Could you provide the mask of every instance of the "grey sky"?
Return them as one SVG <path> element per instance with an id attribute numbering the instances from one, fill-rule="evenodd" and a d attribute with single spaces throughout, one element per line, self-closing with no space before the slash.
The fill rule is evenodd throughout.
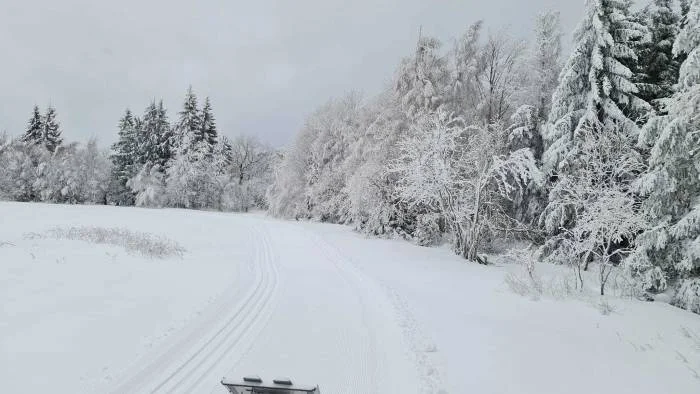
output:
<path id="1" fill-rule="evenodd" d="M 545 9 L 560 9 L 567 41 L 582 12 L 584 0 L 366 0 L 344 1 L 320 0 L 256 1 L 210 0 L 188 1 L 119 0 L 115 1 L 79 0 L 0 0 L 0 129 L 15 135 L 22 133 L 34 103 L 44 107 L 50 103 L 56 106 L 66 140 L 82 140 L 95 135 L 103 146 L 116 138 L 116 123 L 126 106 L 140 114 L 152 98 L 164 98 L 172 120 L 181 105 L 186 88 L 191 83 L 198 95 L 211 97 L 220 130 L 228 136 L 246 132 L 275 145 L 286 144 L 302 124 L 306 115 L 329 98 L 350 90 L 358 90 L 368 95 L 376 94 L 390 79 L 400 59 L 411 53 L 421 24 L 424 32 L 448 42 L 459 35 L 475 20 L 484 19 L 490 30 L 509 25 L 515 35 L 529 35 L 536 14 Z"/>

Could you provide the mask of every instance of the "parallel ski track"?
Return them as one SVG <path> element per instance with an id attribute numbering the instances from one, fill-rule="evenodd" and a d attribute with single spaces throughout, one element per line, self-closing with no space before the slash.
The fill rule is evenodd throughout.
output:
<path id="1" fill-rule="evenodd" d="M 201 361 L 200 360 L 190 374 L 179 380 L 175 387 L 179 388 L 188 380 L 188 376 L 193 376 L 197 379 L 182 392 L 187 393 L 201 392 L 197 388 L 203 386 L 217 386 L 220 382 L 205 382 L 204 379 L 210 376 L 209 372 L 225 359 L 229 363 L 237 361 L 243 354 L 231 354 L 235 346 L 239 345 L 248 347 L 249 343 L 241 340 L 249 334 L 248 342 L 253 342 L 259 335 L 260 331 L 254 332 L 253 327 L 258 324 L 263 325 L 269 318 L 273 299 L 279 284 L 279 269 L 268 233 L 265 229 L 256 228 L 258 249 L 261 257 L 256 261 L 262 268 L 262 279 L 259 292 L 253 296 L 245 304 L 243 314 L 237 313 L 234 319 L 229 320 L 226 336 L 217 342 Z M 227 371 L 228 364 L 221 369 Z M 198 373 L 193 372 L 198 369 Z"/>
<path id="2" fill-rule="evenodd" d="M 270 308 L 272 298 L 278 286 L 278 267 L 274 257 L 266 231 L 256 226 L 253 229 L 251 242 L 255 243 L 255 257 L 252 266 L 255 283 L 241 301 L 236 298 L 237 292 L 235 288 L 226 293 L 231 303 L 223 302 L 217 311 L 220 316 L 231 316 L 212 335 L 189 351 L 190 355 L 178 362 L 176 355 L 183 350 L 182 346 L 188 346 L 192 335 L 188 336 L 181 345 L 176 345 L 169 349 L 119 387 L 115 392 L 122 393 L 148 392 L 152 393 L 165 392 L 169 393 L 180 392 L 190 393 L 199 385 L 212 369 L 216 367 L 239 341 L 266 313 L 266 309 Z M 236 305 L 232 309 L 229 305 Z"/>

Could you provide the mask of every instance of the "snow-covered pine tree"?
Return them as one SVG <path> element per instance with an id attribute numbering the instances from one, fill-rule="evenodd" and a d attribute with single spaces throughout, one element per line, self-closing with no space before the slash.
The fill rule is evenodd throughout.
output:
<path id="1" fill-rule="evenodd" d="M 642 207 L 651 218 L 654 226 L 639 237 L 637 250 L 630 261 L 630 266 L 639 276 L 643 290 L 652 291 L 662 291 L 666 286 L 666 278 L 680 285 L 673 302 L 677 305 L 700 314 L 700 149 L 700 135 L 700 120 L 698 109 L 700 105 L 700 0 L 692 0 L 685 24 L 678 36 L 673 49 L 675 55 L 686 53 L 687 58 L 680 67 L 678 92 L 667 101 L 668 114 L 652 118 L 640 135 L 640 144 L 652 145 L 649 158 L 649 171 L 639 180 L 639 189 L 647 197 Z"/>
<path id="2" fill-rule="evenodd" d="M 39 107 L 35 104 L 31 118 L 29 120 L 27 128 L 22 138 L 23 142 L 31 144 L 38 144 L 42 143 L 43 139 L 43 134 L 44 130 L 43 119 L 40 112 Z"/>
<path id="3" fill-rule="evenodd" d="M 183 109 L 178 113 L 179 117 L 174 129 L 176 141 L 175 149 L 179 153 L 186 153 L 204 139 L 202 124 L 202 119 L 198 107 L 197 98 L 190 85 L 187 91 L 183 105 Z"/>
<path id="4" fill-rule="evenodd" d="M 136 123 L 131 111 L 127 109 L 124 115 L 119 122 L 118 141 L 112 145 L 112 152 L 110 159 L 112 163 L 112 167 L 108 197 L 110 202 L 119 205 L 134 205 L 134 195 L 131 190 L 127 187 L 127 181 L 136 175 L 140 169 L 139 165 L 137 132 Z"/>
<path id="5" fill-rule="evenodd" d="M 47 149 L 51 152 L 54 152 L 63 142 L 61 135 L 60 125 L 56 119 L 56 111 L 53 106 L 49 106 L 43 121 L 43 129 L 42 142 Z"/>
<path id="6" fill-rule="evenodd" d="M 639 62 L 640 81 L 638 85 L 640 89 L 639 97 L 650 103 L 654 104 L 657 109 L 663 109 L 658 100 L 672 95 L 674 86 L 678 79 L 678 72 L 680 65 L 679 59 L 673 53 L 673 46 L 679 29 L 681 16 L 674 8 L 674 0 L 654 0 L 652 8 L 646 10 L 648 14 L 647 22 L 651 35 L 651 40 L 647 43 L 643 44 L 640 51 Z"/>
<path id="7" fill-rule="evenodd" d="M 211 104 L 209 97 L 206 97 L 204 105 L 201 111 L 200 117 L 201 121 L 201 133 L 204 139 L 208 144 L 212 151 L 217 144 L 218 138 L 218 134 L 217 127 Z"/>
<path id="8" fill-rule="evenodd" d="M 639 133 L 637 119 L 650 110 L 650 105 L 637 96 L 638 89 L 632 81 L 632 72 L 624 63 L 636 62 L 636 56 L 629 44 L 645 36 L 645 28 L 630 19 L 627 1 L 618 0 L 588 0 L 586 4 L 586 15 L 574 34 L 575 43 L 573 51 L 561 74 L 558 86 L 553 95 L 551 111 L 543 132 L 546 148 L 543 157 L 543 169 L 550 174 L 560 174 L 575 173 L 576 159 L 581 141 L 581 130 L 586 127 L 614 129 L 631 140 L 636 139 Z M 571 224 L 572 216 L 562 209 L 562 205 L 551 199 L 557 196 L 550 196 L 550 206 L 542 216 L 541 221 L 547 231 L 553 233 Z"/>

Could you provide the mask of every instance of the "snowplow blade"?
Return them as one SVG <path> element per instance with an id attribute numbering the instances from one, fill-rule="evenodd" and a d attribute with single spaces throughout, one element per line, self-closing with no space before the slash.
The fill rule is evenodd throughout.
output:
<path id="1" fill-rule="evenodd" d="M 239 381 L 230 380 L 225 378 L 220 382 L 232 394 L 250 394 L 254 393 L 259 394 L 320 394 L 319 386 L 312 386 L 293 384 L 290 379 L 275 379 L 269 383 L 262 382 L 262 379 L 256 376 L 248 376 Z"/>

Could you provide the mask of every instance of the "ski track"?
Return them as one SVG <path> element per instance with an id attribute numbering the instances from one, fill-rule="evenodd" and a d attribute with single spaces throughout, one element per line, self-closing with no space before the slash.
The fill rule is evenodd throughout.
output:
<path id="1" fill-rule="evenodd" d="M 239 301 L 240 289 L 248 278 L 238 278 L 217 303 L 218 307 L 199 323 L 196 330 L 192 331 L 180 341 L 172 344 L 159 356 L 141 368 L 114 391 L 114 393 L 190 393 L 203 392 L 201 385 L 211 386 L 213 382 L 204 380 L 215 375 L 214 382 L 218 385 L 222 374 L 214 375 L 227 369 L 222 362 L 227 357 L 237 357 L 232 351 L 240 341 L 262 319 L 270 315 L 265 313 L 269 308 L 278 284 L 278 270 L 267 232 L 259 226 L 254 226 L 251 235 L 251 243 L 255 245 L 254 258 L 250 259 L 249 269 L 254 271 L 249 275 L 255 277 L 254 283 L 243 297 L 243 302 Z M 217 320 L 225 322 L 217 329 L 211 331 L 210 326 L 216 326 Z"/>
<path id="2" fill-rule="evenodd" d="M 428 394 L 435 393 L 444 394 L 448 392 L 444 389 L 443 370 L 439 363 L 434 360 L 434 354 L 439 351 L 433 341 L 425 332 L 415 317 L 407 303 L 396 290 L 383 281 L 378 282 L 384 295 L 388 297 L 394 310 L 395 319 L 410 350 L 412 358 L 418 373 L 421 385 L 420 392 Z M 351 269 L 356 277 L 364 277 L 362 270 L 354 261 L 321 235 L 308 232 L 326 246 L 326 250 L 335 255 L 337 260 L 342 260 L 346 270 Z"/>
<path id="3" fill-rule="evenodd" d="M 279 286 L 281 265 L 269 233 L 269 226 L 281 223 L 264 221 L 252 224 L 250 238 L 252 253 L 248 266 L 249 278 L 238 278 L 217 302 L 217 306 L 186 335 L 178 341 L 165 342 L 162 347 L 168 347 L 150 360 L 139 360 L 130 368 L 132 372 L 113 393 L 222 393 L 220 381 L 223 376 L 237 377 L 242 372 L 236 369 L 245 363 L 253 350 L 265 352 L 264 343 L 255 340 L 264 333 L 269 334 L 275 330 L 267 330 L 271 321 L 283 325 L 290 320 L 289 316 L 275 315 L 276 298 L 283 298 L 293 288 Z M 333 267 L 327 280 L 333 284 L 317 283 L 320 291 L 337 291 L 338 300 L 350 301 L 357 308 L 347 312 L 353 317 L 351 326 L 345 326 L 340 322 L 330 322 L 326 329 L 335 330 L 337 335 L 329 351 L 342 356 L 344 363 L 353 373 L 337 371 L 334 393 L 380 393 L 380 387 L 391 382 L 391 376 L 387 376 L 391 361 L 391 356 L 379 351 L 380 335 L 387 335 L 382 326 L 388 324 L 396 325 L 414 352 L 419 352 L 414 338 L 407 335 L 405 323 L 413 320 L 405 308 L 399 308 L 394 294 L 380 284 L 368 279 L 354 263 L 320 235 L 302 226 L 283 224 L 291 234 L 296 234 L 303 248 L 315 251 L 308 263 L 319 269 Z M 440 386 L 440 375 L 427 357 L 412 357 L 424 392 L 437 392 L 436 388 Z M 387 309 L 376 306 L 379 298 L 385 301 L 396 312 L 387 318 Z M 297 268 L 292 265 L 284 267 L 292 272 Z M 334 290 L 326 286 L 341 286 Z M 297 340 L 314 340 L 310 337 Z"/>
<path id="4" fill-rule="evenodd" d="M 221 341 L 219 345 L 215 345 L 209 354 L 209 361 L 202 360 L 197 366 L 200 371 L 193 383 L 186 387 L 183 383 L 187 380 L 186 376 L 180 379 L 173 389 L 166 392 L 176 392 L 181 388 L 186 388 L 182 393 L 196 393 L 210 391 L 206 388 L 217 389 L 221 392 L 220 380 L 228 369 L 230 364 L 240 359 L 244 353 L 244 349 L 248 348 L 252 345 L 264 326 L 270 319 L 274 297 L 277 291 L 279 280 L 278 262 L 270 241 L 269 233 L 263 228 L 257 227 L 258 239 L 258 248 L 261 254 L 258 263 L 264 267 L 262 271 L 266 284 L 263 291 L 257 295 L 258 299 L 253 298 L 252 304 L 247 302 L 250 307 L 240 320 L 236 327 L 231 329 L 225 341 Z"/>

